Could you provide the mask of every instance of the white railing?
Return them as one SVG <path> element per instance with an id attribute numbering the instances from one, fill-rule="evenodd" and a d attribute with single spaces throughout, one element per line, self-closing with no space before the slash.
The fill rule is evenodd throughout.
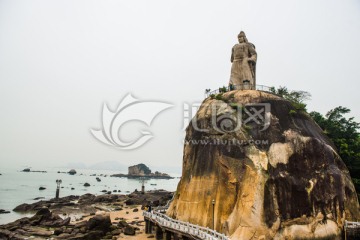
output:
<path id="1" fill-rule="evenodd" d="M 360 228 L 360 222 L 353 222 L 345 220 L 345 228 L 353 229 L 356 228 Z"/>
<path id="2" fill-rule="evenodd" d="M 182 232 L 198 238 L 200 239 L 209 240 L 230 240 L 230 238 L 223 234 L 218 233 L 214 230 L 189 223 L 178 220 L 173 219 L 162 213 L 158 212 L 155 210 L 151 212 L 143 212 L 144 216 L 151 219 L 161 226 L 168 228 L 173 229 L 178 232 Z"/>
<path id="3" fill-rule="evenodd" d="M 205 91 L 205 97 L 210 97 L 208 96 L 215 95 L 221 93 L 223 93 L 234 90 L 256 90 L 261 91 L 272 92 L 272 87 L 267 86 L 263 85 L 255 85 L 245 84 L 241 84 L 239 85 L 234 85 L 221 87 L 212 91 L 209 89 Z"/>

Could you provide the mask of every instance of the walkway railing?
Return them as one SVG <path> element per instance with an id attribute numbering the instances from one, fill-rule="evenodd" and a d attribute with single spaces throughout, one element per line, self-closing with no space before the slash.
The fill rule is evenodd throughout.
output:
<path id="1" fill-rule="evenodd" d="M 263 85 L 256 85 L 256 86 L 249 84 L 241 84 L 239 85 L 233 85 L 221 87 L 218 89 L 211 91 L 210 89 L 205 91 L 205 96 L 208 97 L 211 95 L 216 94 L 223 93 L 234 90 L 256 90 L 270 92 L 272 87 L 267 86 Z"/>
<path id="2" fill-rule="evenodd" d="M 345 220 L 344 230 L 345 232 L 345 240 L 358 239 L 359 239 L 360 235 L 360 222 L 353 222 Z"/>
<path id="3" fill-rule="evenodd" d="M 360 228 L 360 222 L 353 222 L 345 220 L 345 228 Z"/>
<path id="4" fill-rule="evenodd" d="M 181 232 L 196 237 L 200 239 L 209 240 L 231 240 L 226 235 L 222 234 L 219 233 L 214 230 L 185 222 L 178 220 L 173 219 L 164 214 L 155 210 L 151 212 L 143 212 L 143 215 L 148 218 L 151 219 L 161 226 L 164 227 L 172 229 L 176 232 Z"/>

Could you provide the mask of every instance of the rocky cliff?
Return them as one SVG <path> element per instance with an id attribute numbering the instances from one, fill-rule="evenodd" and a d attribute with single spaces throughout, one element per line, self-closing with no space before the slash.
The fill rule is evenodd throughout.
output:
<path id="1" fill-rule="evenodd" d="M 246 91 L 232 91 L 216 97 L 205 99 L 191 124 L 187 127 L 183 157 L 183 172 L 174 199 L 169 208 L 167 214 L 174 218 L 212 228 L 213 217 L 212 200 L 215 200 L 214 209 L 214 223 L 216 231 L 224 233 L 233 239 L 340 239 L 344 220 L 360 220 L 358 199 L 348 171 L 331 142 L 313 120 L 306 113 L 295 110 L 291 103 L 278 96 L 260 91 L 248 90 Z M 240 120 L 240 126 L 235 122 Z"/>

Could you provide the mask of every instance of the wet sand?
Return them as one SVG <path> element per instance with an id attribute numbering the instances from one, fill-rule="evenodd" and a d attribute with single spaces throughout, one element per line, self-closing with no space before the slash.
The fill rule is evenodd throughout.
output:
<path id="1" fill-rule="evenodd" d="M 120 211 L 116 211 L 110 212 L 110 217 L 112 222 L 116 222 L 119 221 L 114 219 L 119 218 L 123 218 L 126 222 L 135 227 L 136 227 L 140 228 L 141 229 L 136 231 L 136 235 L 132 236 L 124 235 L 122 232 L 118 238 L 119 239 L 136 239 L 143 240 L 148 239 L 149 234 L 145 234 L 145 226 L 144 217 L 142 216 L 143 210 L 141 210 L 141 206 L 137 206 L 131 206 Z M 132 224 L 130 223 L 134 221 L 141 221 L 141 223 L 136 224 Z M 133 211 L 136 207 L 139 211 L 135 212 L 133 212 Z"/>

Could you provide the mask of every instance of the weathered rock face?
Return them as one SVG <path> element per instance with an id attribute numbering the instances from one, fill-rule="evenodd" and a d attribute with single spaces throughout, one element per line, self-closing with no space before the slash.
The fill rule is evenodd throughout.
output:
<path id="1" fill-rule="evenodd" d="M 137 164 L 139 165 L 130 166 L 128 169 L 128 175 L 144 175 L 151 174 L 151 170 L 144 164 Z"/>
<path id="2" fill-rule="evenodd" d="M 355 190 L 347 169 L 329 140 L 315 122 L 305 113 L 290 111 L 294 109 L 290 102 L 269 93 L 249 90 L 228 92 L 223 95 L 223 100 L 207 99 L 203 102 L 193 123 L 187 127 L 184 151 L 182 178 L 178 186 L 176 194 L 167 214 L 174 218 L 212 228 L 212 200 L 215 200 L 214 211 L 215 229 L 235 239 L 319 239 L 323 238 L 340 239 L 342 226 L 345 220 L 359 220 L 359 205 Z M 224 119 L 224 115 L 231 120 L 219 124 L 229 128 L 229 123 L 234 123 L 234 115 L 245 110 L 239 105 L 267 103 L 272 107 L 269 114 L 270 124 L 266 130 L 255 121 L 250 121 L 234 131 L 218 131 L 212 127 L 214 119 Z M 204 131 L 195 128 L 209 130 Z"/>

